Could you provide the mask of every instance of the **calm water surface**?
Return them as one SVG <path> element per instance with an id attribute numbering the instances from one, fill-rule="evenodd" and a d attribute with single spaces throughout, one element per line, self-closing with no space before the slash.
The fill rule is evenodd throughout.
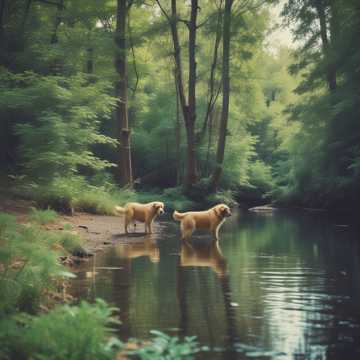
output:
<path id="1" fill-rule="evenodd" d="M 360 359 L 360 244 L 359 231 L 320 214 L 289 214 L 281 211 L 271 214 L 239 213 L 231 217 L 221 229 L 219 246 L 212 245 L 208 234 L 195 234 L 191 245 L 181 244 L 178 223 L 162 221 L 155 235 L 134 234 L 131 243 L 127 242 L 119 234 L 117 245 L 97 254 L 91 262 L 83 265 L 72 284 L 72 293 L 76 296 L 90 300 L 100 296 L 119 308 L 122 322 L 119 333 L 122 338 L 136 337 L 147 338 L 151 329 L 157 329 L 171 334 L 184 335 L 196 335 L 201 343 L 210 347 L 212 352 L 204 354 L 203 359 L 251 359 Z"/>

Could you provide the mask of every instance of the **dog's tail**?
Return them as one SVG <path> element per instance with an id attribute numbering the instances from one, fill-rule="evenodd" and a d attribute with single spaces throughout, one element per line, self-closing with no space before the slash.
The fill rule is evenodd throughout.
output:
<path id="1" fill-rule="evenodd" d="M 124 208 L 120 206 L 115 206 L 114 211 L 116 215 L 124 214 L 125 212 L 125 208 Z"/>
<path id="2" fill-rule="evenodd" d="M 177 221 L 181 221 L 184 217 L 185 215 L 184 213 L 180 213 L 175 210 L 173 213 L 173 219 Z"/>

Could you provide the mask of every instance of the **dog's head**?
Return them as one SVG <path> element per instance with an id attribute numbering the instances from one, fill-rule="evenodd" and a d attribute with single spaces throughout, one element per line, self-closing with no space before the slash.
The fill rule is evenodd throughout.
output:
<path id="1" fill-rule="evenodd" d="M 152 205 L 158 215 L 160 215 L 164 213 L 164 203 L 162 202 L 153 202 L 153 204 Z"/>
<path id="2" fill-rule="evenodd" d="M 233 214 L 231 212 L 230 207 L 224 204 L 219 204 L 214 207 L 214 210 L 217 215 L 218 216 L 222 218 L 229 217 Z"/>

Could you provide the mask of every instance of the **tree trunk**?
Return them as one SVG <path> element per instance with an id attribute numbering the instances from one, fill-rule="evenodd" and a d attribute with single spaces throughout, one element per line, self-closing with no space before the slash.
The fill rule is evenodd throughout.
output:
<path id="1" fill-rule="evenodd" d="M 56 45 L 58 42 L 58 29 L 61 23 L 62 19 L 62 12 L 64 9 L 64 0 L 59 0 L 59 3 L 55 6 L 57 6 L 57 11 L 54 26 L 53 31 L 51 35 L 50 42 L 51 45 Z M 61 73 L 62 71 L 63 65 L 62 60 L 58 57 L 57 56 L 51 61 L 49 69 L 51 74 L 56 75 Z"/>
<path id="2" fill-rule="evenodd" d="M 231 9 L 233 0 L 225 0 L 225 4 L 223 26 L 223 53 L 222 76 L 223 93 L 222 104 L 222 109 L 221 113 L 219 135 L 216 158 L 216 166 L 213 174 L 212 183 L 212 190 L 216 191 L 219 185 L 223 170 L 223 164 L 226 140 L 229 107 L 230 87 L 229 69 L 230 59 L 230 45 L 231 35 L 230 31 L 231 25 Z"/>
<path id="3" fill-rule="evenodd" d="M 328 57 L 328 58 L 332 56 L 330 49 L 331 49 L 330 42 L 328 36 L 328 29 L 325 9 L 325 5 L 322 0 L 316 0 L 315 5 L 316 9 L 319 20 L 320 30 L 320 34 L 322 43 L 323 53 L 324 57 Z M 336 68 L 335 64 L 331 61 L 330 62 L 327 69 L 327 79 L 329 90 L 332 91 L 336 90 L 337 85 L 336 76 Z"/>
<path id="4" fill-rule="evenodd" d="M 54 28 L 52 33 L 50 42 L 51 44 L 55 44 L 58 43 L 58 38 L 57 31 L 62 19 L 61 12 L 63 11 L 64 7 L 64 0 L 59 0 L 59 2 L 57 6 L 57 12 L 55 20 Z"/>
<path id="5" fill-rule="evenodd" d="M 195 123 L 196 121 L 196 59 L 195 55 L 196 45 L 196 36 L 197 24 L 196 26 L 198 7 L 198 0 L 191 0 L 191 13 L 189 25 L 189 44 L 188 48 L 189 54 L 189 69 L 188 92 L 188 116 L 186 120 L 187 140 L 187 170 L 185 186 L 188 190 L 197 180 L 196 151 Z"/>
<path id="6" fill-rule="evenodd" d="M 196 115 L 196 56 L 195 52 L 196 46 L 196 33 L 197 27 L 196 25 L 198 9 L 198 0 L 191 0 L 191 12 L 190 21 L 187 23 L 189 31 L 189 69 L 188 92 L 188 99 L 186 100 L 184 88 L 181 55 L 181 49 L 179 39 L 177 26 L 178 18 L 177 13 L 176 0 L 171 0 L 171 15 L 169 16 L 162 7 L 159 1 L 157 2 L 161 10 L 168 20 L 170 26 L 173 43 L 174 52 L 176 83 L 178 90 L 178 94 L 181 106 L 185 126 L 187 142 L 187 149 L 186 172 L 184 184 L 187 191 L 197 180 L 196 147 L 195 127 Z"/>
<path id="7" fill-rule="evenodd" d="M 119 155 L 117 173 L 117 179 L 120 186 L 132 186 L 133 184 L 130 145 L 130 132 L 128 118 L 128 96 L 127 87 L 128 83 L 127 64 L 126 23 L 128 9 L 126 0 L 117 0 L 117 18 L 115 40 L 116 48 L 115 63 L 115 67 L 119 77 L 116 86 L 116 90 L 118 99 L 118 103 L 116 109 L 116 120 L 118 127 L 118 137 L 119 145 L 118 149 Z"/>
<path id="8" fill-rule="evenodd" d="M 90 47 L 86 49 L 87 53 L 86 68 L 86 73 L 89 74 L 93 74 L 93 68 L 94 70 L 93 63 L 93 49 L 94 48 Z"/>
<path id="9" fill-rule="evenodd" d="M 216 32 L 212 62 L 210 70 L 210 74 L 208 86 L 208 100 L 207 107 L 201 131 L 197 134 L 197 143 L 200 143 L 204 137 L 206 133 L 210 119 L 212 113 L 219 93 L 220 87 L 215 92 L 215 74 L 217 66 L 218 60 L 218 51 L 221 39 L 222 31 L 221 32 L 222 24 L 222 0 L 221 0 L 218 11 Z"/>
<path id="10" fill-rule="evenodd" d="M 6 37 L 4 25 L 5 19 L 5 10 L 6 0 L 0 0 L 0 64 L 5 65 L 7 61 L 6 60 L 6 56 L 5 54 L 7 46 L 6 43 Z"/>
<path id="11" fill-rule="evenodd" d="M 178 91 L 178 87 L 176 83 L 176 79 L 175 70 L 174 73 L 175 80 L 176 100 L 176 116 L 175 131 L 176 153 L 176 183 L 178 186 L 181 182 L 181 165 L 180 155 L 181 133 L 180 112 L 179 96 Z"/>

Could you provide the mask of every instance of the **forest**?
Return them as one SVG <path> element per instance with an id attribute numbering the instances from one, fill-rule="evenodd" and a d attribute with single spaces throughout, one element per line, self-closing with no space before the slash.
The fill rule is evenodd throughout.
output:
<path id="1" fill-rule="evenodd" d="M 23 193 L 44 197 L 39 201 L 50 202 L 57 197 L 72 199 L 89 186 L 96 186 L 99 198 L 121 187 L 167 194 L 171 197 L 183 196 L 201 202 L 219 192 L 220 196 L 234 197 L 238 202 L 262 203 L 271 201 L 294 206 L 347 209 L 356 205 L 359 193 L 358 85 L 359 81 L 358 61 L 360 55 L 356 40 L 359 26 L 357 1 L 289 1 L 283 4 L 281 25 L 291 27 L 296 47 L 288 48 L 265 43 L 272 25 L 269 10 L 273 2 L 251 1 L 166 2 L 120 1 L 1 1 L 0 5 L 1 83 L 0 103 L 1 121 L 1 165 L 4 182 L 9 176 Z"/>
<path id="2" fill-rule="evenodd" d="M 324 209 L 332 211 L 354 211 L 360 197 L 360 50 L 358 39 L 360 32 L 360 2 L 356 0 L 91 0 L 0 0 L 0 202 L 8 198 L 30 201 L 43 211 L 32 209 L 34 222 L 44 224 L 36 212 L 71 214 L 78 212 L 113 215 L 115 206 L 133 200 L 145 202 L 155 198 L 165 202 L 170 209 L 183 210 L 213 205 L 219 202 L 247 207 L 268 204 L 278 207 Z M 71 318 L 71 306 L 64 305 L 32 322 L 27 318 L 39 313 L 42 298 L 55 277 L 72 277 L 67 268 L 59 265 L 54 254 L 45 256 L 46 251 L 59 246 L 66 254 L 79 247 L 80 240 L 73 233 L 47 238 L 38 226 L 17 224 L 12 215 L 0 213 L 0 243 L 8 244 L 0 250 L 0 281 L 3 291 L 0 297 L 0 342 L 7 344 L 0 351 L 0 358 L 25 358 L 36 350 L 42 359 L 49 349 L 43 348 L 40 339 L 46 332 L 46 324 Z M 104 344 L 112 312 L 102 300 L 93 305 L 85 303 L 74 308 L 77 315 L 86 319 L 92 311 L 96 315 L 84 328 L 93 328 L 92 349 L 85 350 L 88 339 L 75 340 L 84 342 L 80 358 L 114 358 L 114 353 L 122 346 L 119 340 Z M 292 44 L 273 43 L 271 35 L 278 27 L 292 33 Z M 191 338 L 186 344 L 174 344 L 176 351 L 195 352 Z M 41 256 L 28 246 L 28 239 L 39 239 Z M 26 284 L 31 275 L 37 285 L 29 290 Z M 280 17 L 274 20 L 274 6 L 281 9 Z M 8 251 L 13 240 L 18 239 L 18 247 Z M 23 339 L 16 338 L 20 326 L 23 330 Z M 53 330 L 55 338 L 62 331 L 60 327 Z M 29 259 L 19 265 L 17 261 L 29 255 Z M 15 295 L 11 283 L 17 283 L 18 291 Z M 14 319 L 13 314 L 28 314 Z M 39 334 L 35 341 L 31 333 Z M 42 270 L 34 275 L 39 265 Z"/>

